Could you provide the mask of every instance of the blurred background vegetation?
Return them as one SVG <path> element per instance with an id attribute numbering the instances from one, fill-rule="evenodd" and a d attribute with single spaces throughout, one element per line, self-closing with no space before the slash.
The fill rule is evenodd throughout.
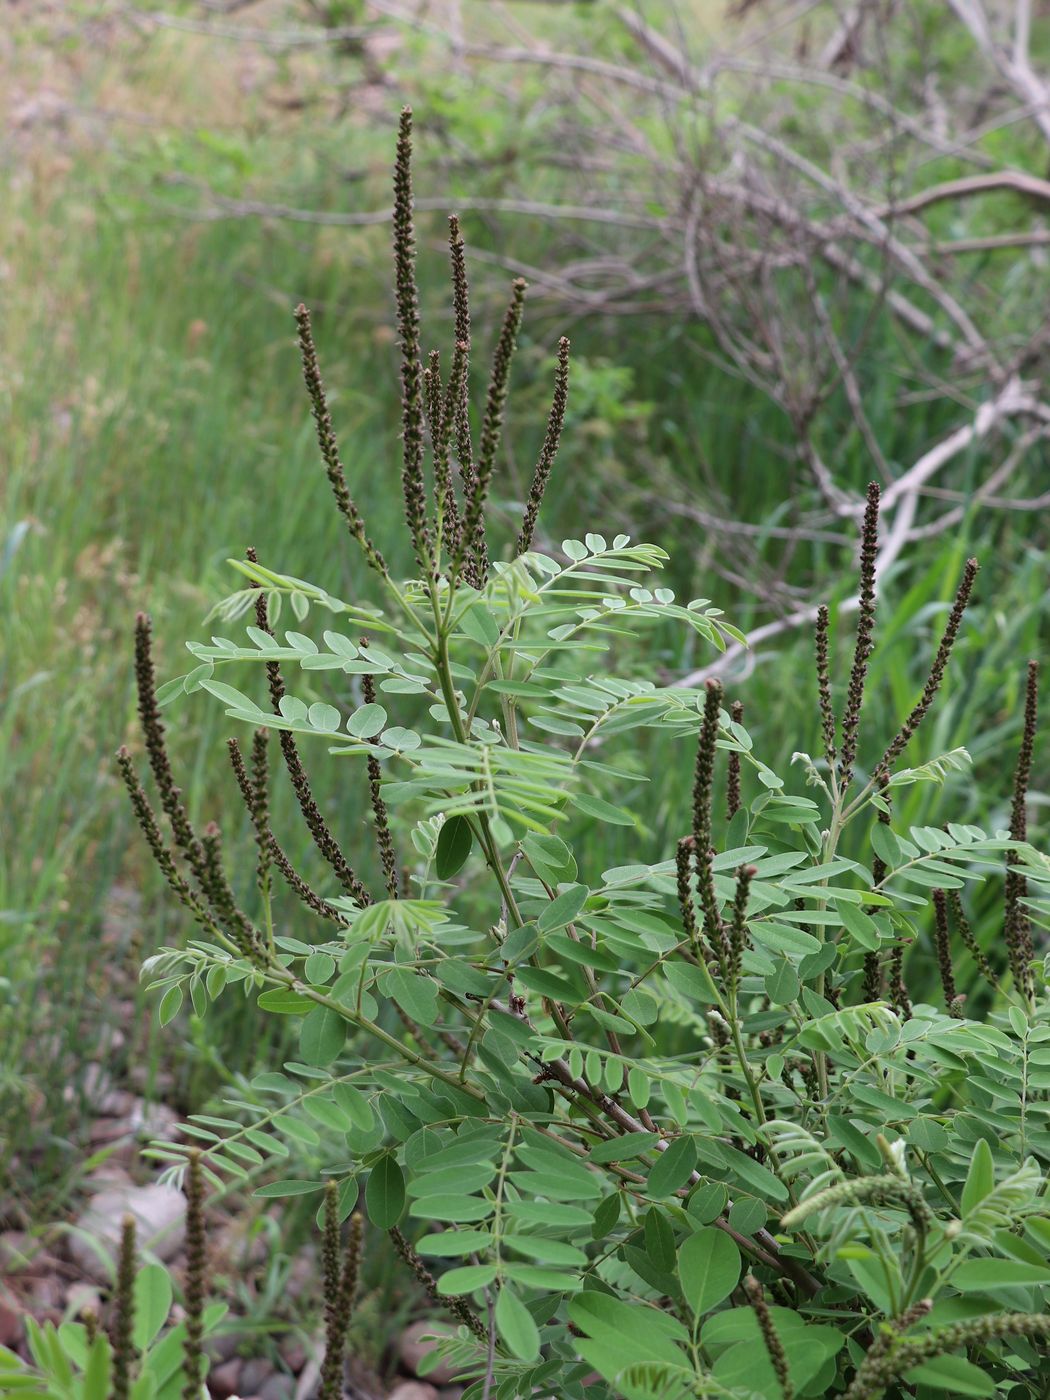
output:
<path id="1" fill-rule="evenodd" d="M 58 1218 L 91 1158 L 91 1065 L 184 1113 L 200 1110 L 221 1085 L 274 1054 L 228 1005 L 221 1017 L 158 1037 L 136 986 L 142 956 L 187 932 L 150 868 L 118 789 L 111 754 L 135 737 L 129 642 L 135 610 L 153 614 L 163 675 L 182 671 L 181 647 L 230 584 L 224 560 L 254 544 L 264 562 L 348 594 L 365 585 L 329 500 L 298 375 L 291 307 L 309 304 L 353 489 L 388 557 L 398 536 L 396 369 L 386 211 L 395 115 L 406 100 L 416 108 L 418 227 L 427 343 L 449 343 L 444 211 L 461 211 L 473 269 L 476 343 L 489 348 L 512 274 L 532 283 L 498 495 L 512 520 L 541 436 L 557 335 L 574 343 L 568 434 L 542 523 L 546 543 L 593 528 L 656 540 L 672 552 L 671 586 L 712 599 L 759 641 L 725 671 L 766 760 L 783 771 L 816 740 L 810 627 L 790 624 L 818 598 L 846 604 L 836 632 L 847 647 L 856 507 L 870 478 L 895 492 L 873 687 L 887 736 L 920 687 L 933 635 L 968 554 L 984 566 L 949 695 L 912 762 L 965 743 L 975 767 L 952 781 L 955 818 L 1005 819 L 1025 660 L 1046 640 L 1050 411 L 1042 403 L 1048 327 L 1050 19 L 1026 6 L 886 0 L 843 6 L 712 0 L 199 0 L 14 0 L 0 35 L 4 143 L 0 160 L 0 413 L 0 591 L 0 1171 L 24 1221 Z M 677 758 L 653 753 L 639 833 L 595 827 L 594 868 L 617 864 L 638 840 L 665 852 L 679 832 L 688 774 Z M 207 818 L 230 796 L 216 706 L 187 702 L 170 714 L 191 810 Z M 665 680 L 711 664 L 687 639 L 667 632 L 645 662 Z M 324 793 L 350 841 L 365 819 L 358 794 Z M 1046 752 L 1035 774 L 1033 841 L 1045 838 Z M 974 911 L 982 940 L 998 938 L 998 899 Z M 930 796 L 921 784 L 908 800 L 918 821 Z"/>

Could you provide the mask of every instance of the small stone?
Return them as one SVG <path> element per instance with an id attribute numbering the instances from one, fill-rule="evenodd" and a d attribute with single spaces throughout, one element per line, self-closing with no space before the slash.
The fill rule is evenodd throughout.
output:
<path id="1" fill-rule="evenodd" d="M 449 1335 L 449 1329 L 436 1322 L 422 1321 L 410 1325 L 402 1334 L 399 1345 L 399 1353 L 404 1369 L 413 1375 L 419 1376 L 424 1361 L 436 1348 L 437 1343 L 432 1340 L 423 1342 L 424 1337 Z M 426 1380 L 437 1385 L 447 1384 L 456 1378 L 455 1369 L 445 1362 L 440 1361 L 426 1369 Z"/>
<path id="2" fill-rule="evenodd" d="M 184 1195 L 174 1188 L 154 1183 L 146 1186 L 109 1186 L 98 1193 L 77 1220 L 77 1233 L 70 1235 L 69 1246 L 71 1257 L 88 1277 L 103 1283 L 110 1281 L 110 1273 L 104 1261 L 106 1256 L 116 1259 L 124 1215 L 131 1214 L 136 1220 L 139 1251 L 148 1250 L 164 1261 L 172 1259 L 179 1251 L 183 1240 L 186 1205 Z"/>
<path id="3" fill-rule="evenodd" d="M 307 1361 L 307 1352 L 301 1340 L 294 1336 L 290 1336 L 280 1343 L 280 1354 L 282 1359 L 290 1372 L 296 1374 L 302 1371 Z"/>
<path id="4" fill-rule="evenodd" d="M 71 1317 L 78 1318 L 83 1316 L 85 1312 L 94 1313 L 96 1317 L 100 1317 L 102 1310 L 102 1297 L 98 1288 L 86 1283 L 76 1283 L 68 1291 L 66 1295 L 65 1306 L 66 1311 Z"/>
<path id="5" fill-rule="evenodd" d="M 259 1400 L 292 1400 L 295 1389 L 295 1383 L 292 1377 L 281 1373 L 275 1372 L 260 1386 L 258 1392 Z"/>
<path id="6" fill-rule="evenodd" d="M 274 1374 L 274 1370 L 272 1362 L 264 1358 L 253 1358 L 245 1362 L 240 1379 L 240 1383 L 242 1390 L 256 1395 L 260 1394 L 263 1386 Z"/>
<path id="7" fill-rule="evenodd" d="M 238 1393 L 242 1364 L 239 1358 L 234 1357 L 211 1370 L 208 1375 L 208 1386 L 212 1396 L 220 1400 L 227 1400 Z"/>
<path id="8" fill-rule="evenodd" d="M 0 1295 L 0 1345 L 8 1348 L 12 1348 L 23 1339 L 24 1329 L 23 1312 L 9 1295 Z"/>
<path id="9" fill-rule="evenodd" d="M 224 1363 L 236 1357 L 241 1340 L 240 1336 L 234 1332 L 221 1332 L 207 1339 L 204 1344 L 204 1349 L 215 1365 Z"/>
<path id="10" fill-rule="evenodd" d="M 416 1380 L 403 1382 L 390 1392 L 388 1400 L 438 1400 L 438 1392 L 435 1387 L 427 1383 Z"/>
<path id="11" fill-rule="evenodd" d="M 438 1400 L 461 1400 L 464 1393 L 464 1388 L 460 1386 L 442 1387 L 438 1393 Z"/>

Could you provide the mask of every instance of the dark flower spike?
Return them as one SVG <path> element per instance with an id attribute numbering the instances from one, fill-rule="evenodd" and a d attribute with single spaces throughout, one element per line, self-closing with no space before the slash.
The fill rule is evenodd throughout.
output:
<path id="1" fill-rule="evenodd" d="M 395 162 L 394 185 L 393 244 L 395 271 L 395 301 L 401 361 L 403 459 L 402 480 L 406 519 L 419 567 L 426 574 L 430 566 L 431 547 L 427 522 L 424 476 L 424 415 L 419 306 L 415 272 L 415 247 L 411 169 L 412 149 L 412 110 L 407 105 L 401 112 Z"/>
<path id="2" fill-rule="evenodd" d="M 899 940 L 895 945 L 891 954 L 889 980 L 889 988 L 891 1004 L 903 1020 L 909 1020 L 912 1016 L 912 1006 L 903 975 L 903 962 L 906 943 Z"/>
<path id="3" fill-rule="evenodd" d="M 204 1212 L 204 1185 L 200 1150 L 194 1149 L 189 1153 L 185 1187 L 186 1203 L 185 1251 L 186 1267 L 184 1292 L 185 1312 L 185 1339 L 183 1347 L 184 1376 L 183 1400 L 199 1400 L 201 1393 L 201 1374 L 203 1358 L 203 1316 L 206 1291 L 206 1246 Z"/>
<path id="4" fill-rule="evenodd" d="M 344 1394 L 343 1377 L 347 1337 L 358 1285 L 363 1227 L 361 1215 L 356 1212 L 351 1218 L 348 1241 L 340 1262 L 341 1246 L 338 1213 L 338 1186 L 333 1180 L 326 1184 L 322 1254 L 326 1329 L 325 1351 L 318 1394 L 321 1400 L 337 1400 Z"/>
<path id="5" fill-rule="evenodd" d="M 829 656 L 830 615 L 827 606 L 822 605 L 818 608 L 815 633 L 816 673 L 824 752 L 829 769 L 833 772 L 836 758 L 836 723 L 832 701 Z"/>
<path id="6" fill-rule="evenodd" d="M 752 1274 L 747 1274 L 743 1281 L 744 1290 L 756 1317 L 766 1350 L 781 1390 L 782 1400 L 793 1400 L 794 1392 L 785 1351 L 764 1296 L 762 1285 Z"/>
<path id="7" fill-rule="evenodd" d="M 469 417 L 469 357 L 471 345 L 471 325 L 469 307 L 469 291 L 464 248 L 458 217 L 453 213 L 449 218 L 449 242 L 455 328 L 454 356 L 446 393 L 445 418 L 446 431 L 454 434 L 455 445 L 465 496 L 469 498 L 473 485 L 473 455 Z"/>
<path id="8" fill-rule="evenodd" d="M 693 786 L 693 856 L 697 877 L 698 895 L 704 918 L 704 931 L 712 951 L 723 971 L 723 975 L 728 975 L 732 961 L 731 950 L 719 913 L 712 868 L 712 792 L 716 747 L 719 731 L 722 685 L 717 679 L 709 679 L 706 684 L 703 718 L 699 734 Z"/>
<path id="9" fill-rule="evenodd" d="M 948 897 L 951 918 L 962 942 L 973 959 L 976 966 L 983 977 L 993 989 L 997 989 L 997 981 L 988 959 L 978 943 L 963 907 L 961 899 L 957 890 L 949 890 Z"/>
<path id="10" fill-rule="evenodd" d="M 339 880 L 345 892 L 363 907 L 372 903 L 372 898 L 343 854 L 315 799 L 293 734 L 286 730 L 279 730 L 279 741 L 286 768 L 301 811 L 316 848 Z M 280 714 L 280 703 L 286 692 L 278 662 L 266 662 L 266 668 L 272 706 L 275 714 Z M 274 635 L 268 619 L 265 595 L 260 589 L 255 606 L 258 627 L 270 635 Z M 250 548 L 246 551 L 249 561 L 257 562 L 255 551 Z M 294 880 L 290 880 L 297 892 L 303 894 Z M 283 866 L 281 871 L 289 878 Z"/>
<path id="11" fill-rule="evenodd" d="M 201 841 L 205 864 L 205 880 L 204 891 L 216 914 L 218 921 L 244 956 L 259 966 L 267 962 L 262 936 L 237 904 L 223 868 L 221 831 L 213 821 L 204 830 Z"/>
<path id="12" fill-rule="evenodd" d="M 471 1307 L 467 1298 L 457 1295 L 446 1296 L 439 1293 L 436 1280 L 422 1258 L 403 1234 L 396 1226 L 387 1231 L 398 1254 L 414 1275 L 432 1302 L 449 1310 L 456 1319 L 468 1328 L 479 1341 L 488 1343 L 488 1331 Z"/>
<path id="13" fill-rule="evenodd" d="M 484 511 L 502 431 L 504 413 L 508 392 L 510 370 L 521 323 L 526 285 L 524 279 L 517 278 L 512 285 L 512 296 L 506 312 L 494 356 L 474 475 L 465 508 L 461 550 L 469 553 L 475 586 L 482 587 L 487 579 L 488 566 Z"/>
<path id="14" fill-rule="evenodd" d="M 304 379 L 311 402 L 318 443 L 337 506 L 344 518 L 351 534 L 361 548 L 368 565 L 382 576 L 387 577 L 387 568 L 382 556 L 367 534 L 363 518 L 350 493 L 339 451 L 312 334 L 310 314 L 304 304 L 298 304 L 295 313 Z"/>
<path id="15" fill-rule="evenodd" d="M 388 897 L 395 901 L 399 895 L 399 881 L 396 857 L 386 805 L 381 792 L 382 771 L 378 760 L 371 751 L 367 757 L 369 785 L 377 839 Z M 363 693 L 366 704 L 376 704 L 376 691 L 374 677 L 366 673 L 362 678 Z M 362 637 L 362 645 L 368 640 Z"/>
<path id="16" fill-rule="evenodd" d="M 704 952 L 699 943 L 699 935 L 694 912 L 691 885 L 691 876 L 693 853 L 695 843 L 693 837 L 684 837 L 678 841 L 676 849 L 676 867 L 677 891 L 684 932 L 698 953 Z"/>
<path id="17" fill-rule="evenodd" d="M 866 952 L 863 961 L 863 972 L 862 993 L 864 1003 L 871 1003 L 881 1000 L 882 994 L 882 972 L 881 965 L 877 952 Z"/>
<path id="18" fill-rule="evenodd" d="M 319 915 L 345 927 L 347 922 L 343 914 L 314 891 L 297 872 L 270 829 L 267 834 L 269 856 L 290 887 L 306 906 Z M 227 742 L 231 763 L 244 803 L 254 821 L 254 789 L 243 760 L 238 741 L 232 737 Z"/>
<path id="19" fill-rule="evenodd" d="M 423 372 L 424 392 L 433 458 L 435 509 L 437 534 L 447 554 L 451 540 L 453 551 L 458 538 L 458 513 L 452 479 L 450 454 L 451 424 L 446 422 L 446 412 L 451 413 L 452 406 L 443 393 L 440 364 L 440 352 L 435 350 L 430 353 L 428 368 Z M 435 554 L 435 570 L 438 562 Z M 455 373 L 455 358 L 452 367 Z"/>
<path id="20" fill-rule="evenodd" d="M 881 962 L 877 952 L 867 952 L 864 957 L 864 970 L 863 991 L 865 1002 L 881 1001 L 883 992 L 883 978 Z M 877 808 L 877 821 L 888 826 L 892 820 L 890 808 L 891 796 L 888 790 L 888 774 L 877 771 L 875 780 L 883 805 Z M 872 868 L 872 884 L 875 888 L 881 885 L 887 874 L 887 865 L 877 853 L 873 855 Z"/>
<path id="21" fill-rule="evenodd" d="M 727 818 L 730 822 L 742 805 L 741 790 L 741 766 L 739 752 L 730 751 L 728 759 L 727 790 Z M 744 716 L 744 707 L 742 701 L 734 701 L 730 708 L 730 717 L 734 723 L 741 724 Z"/>
<path id="22" fill-rule="evenodd" d="M 134 1320 L 134 1288 L 136 1264 L 136 1226 L 134 1217 L 128 1213 L 123 1219 L 117 1269 L 114 1304 L 114 1316 L 111 1339 L 112 1351 L 111 1400 L 128 1400 L 132 1381 L 132 1372 L 136 1354 L 133 1340 Z"/>
<path id="23" fill-rule="evenodd" d="M 162 808 L 170 823 L 176 847 L 181 851 L 203 889 L 206 882 L 203 853 L 176 785 L 166 745 L 165 730 L 156 701 L 155 673 L 152 655 L 152 638 L 150 618 L 144 613 L 138 613 L 135 626 L 135 667 L 139 715 L 149 761 L 159 793 Z"/>
<path id="24" fill-rule="evenodd" d="M 944 891 L 936 888 L 932 893 L 935 915 L 934 937 L 938 966 L 946 1007 L 953 1016 L 961 1017 L 961 998 L 957 992 L 952 961 L 947 899 Z"/>
<path id="25" fill-rule="evenodd" d="M 838 774 L 840 790 L 845 791 L 852 779 L 857 752 L 860 719 L 869 660 L 873 649 L 873 637 L 876 603 L 876 570 L 880 490 L 877 483 L 871 482 L 868 489 L 861 540 L 858 618 L 854 656 L 842 722 L 842 743 Z"/>
<path id="26" fill-rule="evenodd" d="M 741 975 L 743 954 L 748 942 L 746 917 L 751 883 L 758 871 L 754 866 L 742 866 L 737 870 L 735 896 L 733 905 L 729 936 L 731 955 L 732 981 L 737 984 Z"/>
<path id="27" fill-rule="evenodd" d="M 532 484 L 526 504 L 523 521 L 514 552 L 517 557 L 531 549 L 538 515 L 558 450 L 566 413 L 568 392 L 570 341 L 563 336 L 559 342 L 554 392 L 544 439 L 534 472 Z"/>
<path id="28" fill-rule="evenodd" d="M 258 848 L 257 881 L 261 893 L 267 898 L 270 888 L 270 868 L 272 856 L 269 816 L 269 801 L 268 782 L 269 778 L 268 749 L 269 730 L 259 727 L 253 734 L 252 749 L 252 777 L 251 782 L 252 806 L 250 810 Z"/>
<path id="29" fill-rule="evenodd" d="M 972 558 L 967 561 L 946 626 L 937 650 L 921 696 L 884 755 L 878 766 L 888 772 L 917 730 L 928 712 L 939 690 L 973 587 L 979 568 L 977 560 Z"/>
<path id="30" fill-rule="evenodd" d="M 134 815 L 158 867 L 177 898 L 187 908 L 202 927 L 212 930 L 215 923 L 179 871 L 172 853 L 164 841 L 157 818 L 137 777 L 128 748 L 122 746 L 117 753 L 117 764 L 129 796 Z"/>
<path id="31" fill-rule="evenodd" d="M 1015 983 L 1027 1000 L 1032 1001 L 1035 988 L 1031 964 L 1034 954 L 1030 919 L 1023 905 L 1027 895 L 1027 881 L 1019 872 L 1020 859 L 1017 852 L 1009 851 L 1007 857 L 1008 867 L 1006 876 L 1004 933 Z M 1015 772 L 1011 814 L 1010 835 L 1013 841 L 1027 840 L 1027 796 L 1030 779 L 1038 715 L 1038 663 L 1033 660 L 1028 662 L 1023 732 Z"/>

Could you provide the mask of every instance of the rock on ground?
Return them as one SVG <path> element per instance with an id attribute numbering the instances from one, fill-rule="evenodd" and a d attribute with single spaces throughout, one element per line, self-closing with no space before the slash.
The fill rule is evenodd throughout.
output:
<path id="1" fill-rule="evenodd" d="M 137 1226 L 137 1242 L 139 1250 L 152 1252 L 165 1261 L 172 1259 L 180 1250 L 183 1240 L 186 1205 L 182 1193 L 168 1185 L 152 1184 L 144 1186 L 114 1185 L 99 1192 L 79 1217 L 69 1239 L 70 1256 L 87 1276 L 99 1282 L 107 1282 L 111 1277 L 104 1261 L 106 1254 L 115 1259 L 126 1213 L 133 1216 Z M 102 1251 L 92 1245 L 94 1240 L 102 1247 Z"/>

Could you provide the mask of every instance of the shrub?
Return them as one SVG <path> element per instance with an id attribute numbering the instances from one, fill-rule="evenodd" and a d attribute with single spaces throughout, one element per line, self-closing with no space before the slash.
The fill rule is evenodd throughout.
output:
<path id="1" fill-rule="evenodd" d="M 713 651 L 738 634 L 705 599 L 682 604 L 654 578 L 667 556 L 656 546 L 588 531 L 553 555 L 533 549 L 533 530 L 558 447 L 569 383 L 569 343 L 559 344 L 551 413 L 513 550 L 501 560 L 487 514 L 525 285 L 514 283 L 477 432 L 469 414 L 470 324 L 462 239 L 451 221 L 455 343 L 447 368 L 436 351 L 423 364 L 416 294 L 407 110 L 398 142 L 394 243 L 403 408 L 401 485 L 417 577 L 395 578 L 354 503 L 340 456 L 306 309 L 296 311 L 303 366 L 324 465 L 357 554 L 383 594 L 380 608 L 248 560 L 234 562 L 247 584 L 216 609 L 224 624 L 254 613 L 247 635 L 189 644 L 195 669 L 155 690 L 148 620 L 137 623 L 137 676 L 146 749 L 168 835 L 123 750 L 119 764 L 151 851 L 199 932 L 146 963 L 166 1023 L 188 997 L 199 1016 L 220 996 L 244 995 L 246 1015 L 284 1015 L 299 1025 L 298 1059 L 262 1074 L 230 1118 L 205 1117 L 190 1127 L 208 1179 L 253 1181 L 292 1153 L 301 1172 L 256 1188 L 262 1198 L 334 1192 L 344 1219 L 358 1202 L 458 1327 L 444 1348 L 469 1380 L 467 1396 L 656 1397 L 1042 1393 L 1047 1382 L 1050 1112 L 1050 1014 L 1031 929 L 1049 913 L 1050 864 L 1025 842 L 1025 793 L 1037 722 L 1033 665 L 1010 831 L 955 824 L 899 831 L 892 816 L 895 791 L 965 767 L 965 749 L 907 769 L 906 748 L 935 703 L 978 571 L 967 565 L 921 695 L 895 735 L 868 735 L 864 691 L 875 626 L 879 497 L 870 488 L 861 545 L 857 640 L 839 717 L 830 672 L 828 610 L 815 623 L 820 752 L 796 754 L 810 792 L 799 796 L 757 754 L 738 705 L 727 709 L 717 680 L 698 688 L 657 683 L 633 637 L 655 627 L 691 627 Z M 257 839 L 252 907 L 225 873 L 218 827 L 194 828 L 167 760 L 160 706 L 203 690 L 250 730 L 249 753 L 230 740 L 232 769 Z M 657 851 L 632 807 L 653 734 L 678 738 L 696 777 L 676 848 Z M 313 747 L 345 765 L 376 846 L 369 867 L 355 867 L 313 794 L 303 754 Z M 271 732 L 324 871 L 310 879 L 293 865 L 269 823 Z M 985 953 L 966 924 L 967 887 L 1003 872 L 1006 892 L 1002 945 Z M 591 869 L 588 838 L 605 823 L 631 830 L 639 859 L 614 869 Z M 911 1003 L 907 950 L 917 942 L 935 950 L 944 1004 Z M 843 832 L 869 834 L 870 866 L 842 855 Z M 225 678 L 263 669 L 265 700 Z M 991 993 L 987 1018 L 967 1019 L 978 984 Z M 285 607 L 312 631 L 275 631 Z M 162 1149 L 178 1175 L 188 1149 Z"/>

